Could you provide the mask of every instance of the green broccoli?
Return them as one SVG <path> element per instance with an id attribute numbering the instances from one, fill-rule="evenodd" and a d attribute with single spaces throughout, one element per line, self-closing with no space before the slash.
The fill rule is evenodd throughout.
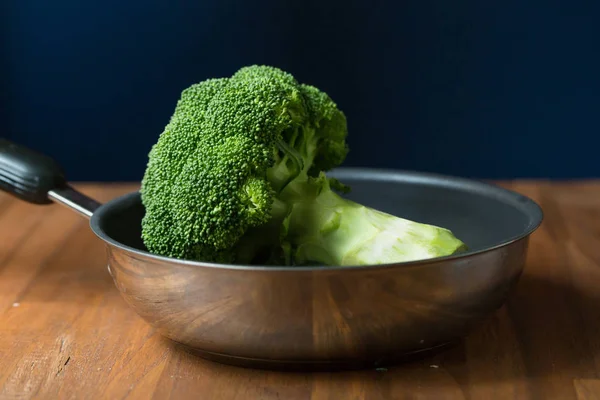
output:
<path id="1" fill-rule="evenodd" d="M 324 172 L 341 164 L 348 153 L 346 117 L 328 95 L 312 86 L 299 83 L 292 75 L 274 67 L 254 65 L 242 68 L 231 77 L 206 80 L 184 89 L 168 124 L 151 150 L 141 189 L 141 198 L 146 211 L 142 223 L 142 239 L 150 252 L 171 257 L 222 263 L 356 265 L 394 262 L 448 255 L 464 249 L 465 245 L 448 230 L 403 219 L 368 208 L 344 198 L 335 192 L 348 190 L 342 183 L 326 177 Z"/>

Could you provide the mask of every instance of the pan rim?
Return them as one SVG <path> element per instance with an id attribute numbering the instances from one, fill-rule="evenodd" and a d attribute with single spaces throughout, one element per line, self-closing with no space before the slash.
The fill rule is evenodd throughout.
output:
<path id="1" fill-rule="evenodd" d="M 101 226 L 102 216 L 116 204 L 139 196 L 139 191 L 131 192 L 110 200 L 95 211 L 90 220 L 90 226 L 94 234 L 110 246 L 127 253 L 131 256 L 187 267 L 205 267 L 221 269 L 253 271 L 251 270 L 290 272 L 308 271 L 319 272 L 328 271 L 351 270 L 355 271 L 368 269 L 403 268 L 434 264 L 467 259 L 505 247 L 527 238 L 539 228 L 545 216 L 540 205 L 531 198 L 506 188 L 480 180 L 449 175 L 409 170 L 376 168 L 343 167 L 330 171 L 328 175 L 342 180 L 347 178 L 369 180 L 375 178 L 380 181 L 410 182 L 461 189 L 466 188 L 483 195 L 494 196 L 503 200 L 518 208 L 530 218 L 530 223 L 523 231 L 505 239 L 491 246 L 458 254 L 426 259 L 383 264 L 336 266 L 317 265 L 305 266 L 269 266 L 234 264 L 227 264 L 179 259 L 155 254 L 126 245 L 114 239 L 103 230 Z"/>

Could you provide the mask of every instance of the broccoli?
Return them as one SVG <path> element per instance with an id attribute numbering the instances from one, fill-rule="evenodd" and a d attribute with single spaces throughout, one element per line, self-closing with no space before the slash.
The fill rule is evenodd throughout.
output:
<path id="1" fill-rule="evenodd" d="M 348 153 L 346 116 L 327 94 L 312 86 L 300 83 L 290 74 L 275 67 L 252 65 L 240 69 L 230 77 L 209 79 L 192 85 L 182 92 L 170 121 L 150 151 L 140 191 L 145 213 L 142 222 L 142 240 L 150 252 L 175 258 L 225 263 L 302 265 L 309 264 L 334 265 L 356 265 L 395 262 L 449 255 L 466 248 L 449 230 L 402 219 L 358 204 L 337 193 L 349 190 L 344 184 L 326 176 L 325 172 L 341 164 Z"/>

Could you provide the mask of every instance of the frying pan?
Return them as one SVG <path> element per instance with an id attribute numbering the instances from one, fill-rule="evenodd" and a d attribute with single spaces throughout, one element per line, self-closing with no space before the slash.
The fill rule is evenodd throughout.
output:
<path id="1" fill-rule="evenodd" d="M 91 229 L 107 247 L 108 270 L 125 302 L 161 334 L 201 357 L 220 362 L 248 367 L 276 369 L 325 369 L 378 367 L 450 346 L 466 336 L 473 327 L 503 304 L 522 273 L 530 236 L 542 222 L 542 211 L 534 201 L 517 193 L 489 184 L 461 178 L 413 172 L 344 168 L 330 173 L 352 187 L 350 199 L 401 217 L 449 228 L 469 246 L 469 251 L 458 255 L 395 264 L 346 267 L 310 266 L 306 267 L 227 265 L 174 259 L 148 253 L 140 238 L 140 223 L 145 211 L 138 192 L 130 193 L 102 205 L 71 188 L 58 165 L 49 157 L 0 139 L 0 187 L 21 199 L 36 204 L 61 203 L 89 218 Z"/>

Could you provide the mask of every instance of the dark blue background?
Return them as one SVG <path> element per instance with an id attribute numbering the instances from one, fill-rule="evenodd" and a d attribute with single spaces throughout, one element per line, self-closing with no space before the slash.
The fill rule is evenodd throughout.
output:
<path id="1" fill-rule="evenodd" d="M 600 64 L 600 4 L 597 0 L 465 1 L 458 2 L 445 0 L 364 1 L 350 0 L 263 1 L 203 0 L 192 1 L 112 0 L 75 1 L 3 0 L 0 25 L 2 32 L 1 67 L 2 135 L 57 157 L 71 180 L 140 180 L 149 149 L 169 119 L 182 88 L 209 77 L 229 75 L 243 65 L 262 63 L 278 66 L 294 74 L 298 79 L 325 89 L 348 115 L 350 131 L 348 165 L 414 169 L 485 178 L 536 177 L 562 178 L 600 176 L 599 148 Z"/>

